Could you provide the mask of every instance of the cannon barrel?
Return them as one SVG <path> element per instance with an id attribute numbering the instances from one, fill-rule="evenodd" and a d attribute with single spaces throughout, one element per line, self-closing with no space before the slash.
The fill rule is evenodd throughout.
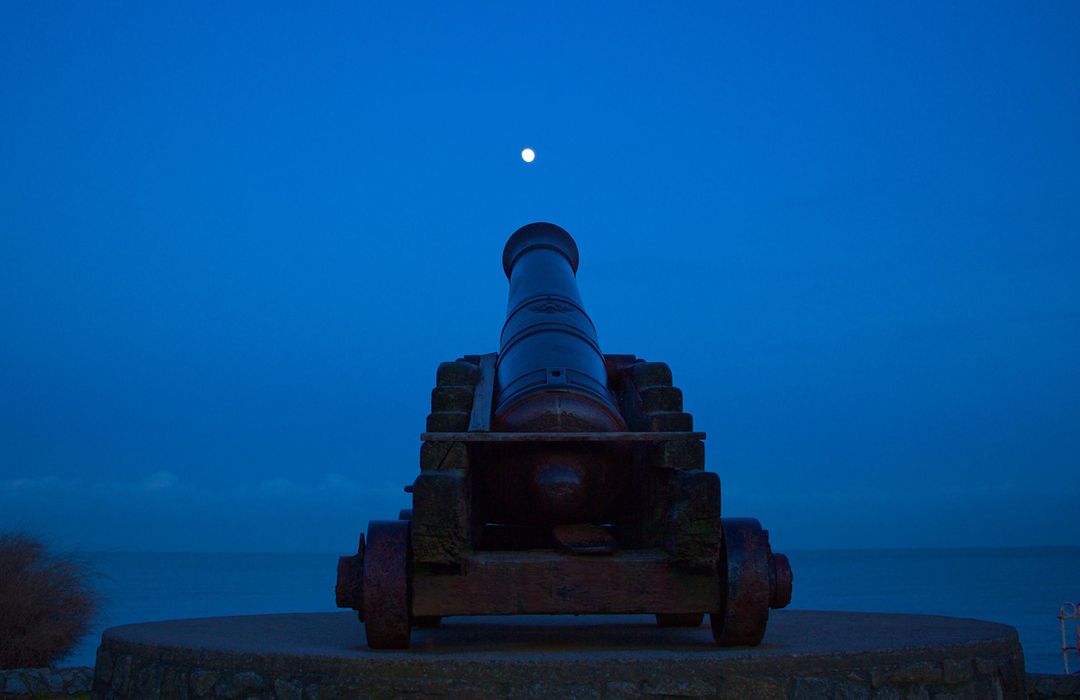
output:
<path id="1" fill-rule="evenodd" d="M 585 310 L 576 282 L 578 252 L 576 244 L 564 229 L 549 223 L 533 223 L 518 229 L 507 242 L 503 254 L 503 267 L 510 284 L 506 322 L 502 331 L 496 374 L 494 424 L 498 430 L 557 432 L 626 430 L 626 425 L 614 404 L 607 383 L 607 373 L 594 325 Z"/>
<path id="2" fill-rule="evenodd" d="M 626 423 L 615 404 L 607 383 L 607 370 L 592 321 L 586 313 L 577 286 L 578 249 L 568 232 L 550 223 L 533 223 L 520 228 L 509 239 L 503 252 L 503 267 L 509 281 L 508 307 L 495 372 L 492 424 L 494 430 L 512 432 L 605 432 L 626 430 Z M 504 448 L 492 461 L 484 479 L 489 512 L 496 522 L 523 522 L 539 526 L 606 521 L 624 472 L 615 448 L 566 443 L 547 443 Z"/>

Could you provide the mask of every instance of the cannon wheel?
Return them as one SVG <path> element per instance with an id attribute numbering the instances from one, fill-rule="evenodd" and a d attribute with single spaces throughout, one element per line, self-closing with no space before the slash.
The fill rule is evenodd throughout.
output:
<path id="1" fill-rule="evenodd" d="M 770 599 L 769 546 L 768 539 L 758 520 L 750 518 L 725 518 L 721 520 L 723 532 L 723 544 L 720 564 L 722 593 L 726 588 L 726 604 L 723 611 L 709 614 L 714 641 L 721 646 L 756 646 L 763 640 L 767 623 Z"/>
<path id="2" fill-rule="evenodd" d="M 363 586 L 365 630 L 368 647 L 375 649 L 402 649 L 410 647 L 410 631 L 409 528 L 409 521 L 373 521 L 369 522 L 364 561 L 364 582 Z"/>
<path id="3" fill-rule="evenodd" d="M 656 613 L 656 623 L 660 627 L 698 627 L 703 623 L 704 613 Z"/>

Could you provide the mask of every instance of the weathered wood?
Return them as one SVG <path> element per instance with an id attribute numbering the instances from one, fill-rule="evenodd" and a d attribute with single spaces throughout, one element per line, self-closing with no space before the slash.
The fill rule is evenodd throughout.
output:
<path id="1" fill-rule="evenodd" d="M 664 412 L 678 412 L 683 410 L 683 396 L 680 388 L 669 386 L 650 386 L 639 390 L 643 408 L 646 413 Z"/>
<path id="2" fill-rule="evenodd" d="M 604 557 L 585 557 L 548 551 L 508 552 L 478 552 L 467 557 L 462 575 L 438 575 L 420 571 L 414 572 L 412 615 L 554 614 L 567 613 L 669 613 L 709 612 L 721 609 L 720 584 L 717 575 L 697 574 L 671 568 L 663 552 L 655 550 L 632 550 Z"/>
<path id="3" fill-rule="evenodd" d="M 468 431 L 487 432 L 490 428 L 495 377 L 495 368 L 497 357 L 497 353 L 490 353 L 480 357 L 478 369 L 479 373 L 478 381 L 476 385 L 470 421 Z"/>
<path id="4" fill-rule="evenodd" d="M 636 363 L 629 368 L 630 375 L 639 391 L 645 388 L 657 386 L 663 387 L 672 385 L 673 380 L 670 368 L 666 363 L 658 362 L 647 362 L 641 361 Z"/>
<path id="5" fill-rule="evenodd" d="M 629 354 L 605 354 L 604 359 L 607 375 L 609 388 L 617 392 L 623 380 L 625 371 L 628 367 L 636 361 L 636 356 Z"/>
<path id="6" fill-rule="evenodd" d="M 428 431 L 434 433 L 440 433 L 457 431 L 461 431 L 467 429 L 470 417 L 469 412 L 459 411 L 442 411 L 429 414 L 426 421 L 426 426 Z"/>
<path id="7" fill-rule="evenodd" d="M 636 452 L 634 463 L 634 485 L 635 501 L 629 513 L 630 522 L 635 526 L 637 534 L 637 547 L 646 548 L 662 548 L 667 530 L 667 513 L 673 490 L 673 470 L 656 469 L 652 462 L 652 455 L 649 446 L 641 446 Z M 620 528 L 620 532 L 627 531 L 627 523 L 623 523 Z"/>
<path id="8" fill-rule="evenodd" d="M 462 432 L 440 432 L 431 431 L 420 434 L 421 440 L 432 442 L 654 442 L 676 440 L 703 440 L 707 437 L 705 432 L 661 431 L 627 432 L 490 432 L 484 433 Z"/>
<path id="9" fill-rule="evenodd" d="M 469 457 L 468 450 L 465 444 L 460 442 L 424 442 L 421 447 L 420 454 L 420 465 L 421 471 L 467 470 L 469 466 Z"/>
<path id="10" fill-rule="evenodd" d="M 436 386 L 459 386 L 463 385 L 474 386 L 478 379 L 478 369 L 476 365 L 462 360 L 453 362 L 442 362 L 437 369 Z"/>
<path id="11" fill-rule="evenodd" d="M 663 547 L 670 557 L 673 565 L 692 571 L 701 572 L 717 571 L 722 537 L 720 514 L 720 482 L 716 473 L 701 471 L 670 471 L 670 490 L 668 496 Z"/>
<path id="12" fill-rule="evenodd" d="M 426 472 L 418 476 L 413 486 L 413 512 L 411 531 L 414 562 L 419 565 L 431 565 L 443 567 L 460 565 L 470 549 L 470 503 L 466 473 L 459 470 Z"/>
<path id="13" fill-rule="evenodd" d="M 472 386 L 458 386 L 448 385 L 433 388 L 431 395 L 431 412 L 440 412 L 453 411 L 470 412 L 472 408 L 474 391 Z"/>
<path id="14" fill-rule="evenodd" d="M 673 440 L 657 444 L 653 451 L 653 466 L 662 469 L 700 470 L 705 467 L 705 454 L 704 443 L 699 440 Z"/>
<path id="15" fill-rule="evenodd" d="M 627 367 L 621 374 L 622 380 L 616 385 L 615 394 L 620 411 L 630 431 L 641 431 L 646 429 L 646 418 L 640 395 Z"/>
<path id="16" fill-rule="evenodd" d="M 693 419 L 691 413 L 681 412 L 656 412 L 647 414 L 647 421 L 648 429 L 652 431 L 673 432 L 687 433 L 693 430 Z"/>

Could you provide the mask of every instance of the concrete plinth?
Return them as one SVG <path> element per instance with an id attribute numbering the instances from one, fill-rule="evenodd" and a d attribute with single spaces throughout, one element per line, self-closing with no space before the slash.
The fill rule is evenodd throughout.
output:
<path id="1" fill-rule="evenodd" d="M 451 618 L 439 630 L 414 630 L 411 650 L 373 652 L 364 647 L 362 626 L 352 613 L 291 614 L 168 621 L 116 627 L 104 632 L 95 670 L 93 698 L 192 698 L 215 697 L 311 700 L 408 697 L 439 698 L 695 698 L 1021 698 L 1026 696 L 1023 657 L 1015 629 L 1001 624 L 945 617 L 862 613 L 783 611 L 772 614 L 764 644 L 755 648 L 716 648 L 707 626 L 691 629 L 659 628 L 646 616 Z"/>

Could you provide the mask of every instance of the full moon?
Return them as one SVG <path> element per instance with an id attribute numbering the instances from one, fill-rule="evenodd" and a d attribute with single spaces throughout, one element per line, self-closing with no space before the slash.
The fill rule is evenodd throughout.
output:
<path id="1" fill-rule="evenodd" d="M 522 160 L 527 163 L 531 163 L 535 158 L 535 154 L 532 148 L 526 148 L 522 150 L 521 155 Z"/>

